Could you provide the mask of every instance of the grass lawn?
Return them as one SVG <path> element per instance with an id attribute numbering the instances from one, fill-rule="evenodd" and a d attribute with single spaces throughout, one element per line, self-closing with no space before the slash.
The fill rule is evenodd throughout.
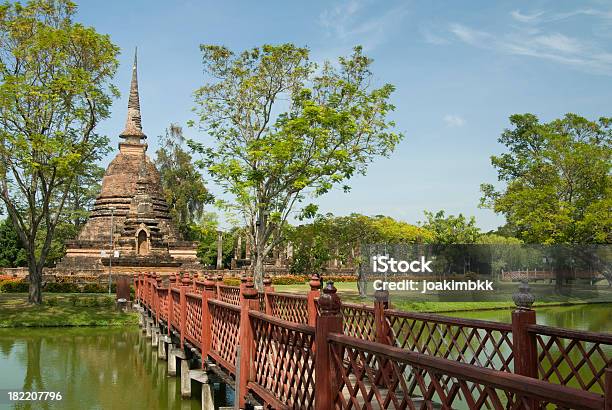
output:
<path id="1" fill-rule="evenodd" d="M 138 317 L 135 312 L 123 313 L 115 310 L 114 299 L 116 297 L 103 294 L 43 294 L 43 304 L 40 306 L 28 305 L 26 293 L 0 293 L 0 328 L 13 327 L 43 327 L 66 326 L 116 326 L 138 324 Z"/>
<path id="2" fill-rule="evenodd" d="M 479 310 L 500 309 L 513 308 L 512 294 L 517 291 L 518 283 L 501 283 L 489 297 L 487 301 L 464 300 L 460 301 L 437 301 L 435 295 L 421 294 L 417 292 L 390 292 L 390 300 L 392 307 L 406 311 L 427 312 L 445 312 Z M 612 303 L 612 288 L 608 287 L 607 283 L 601 282 L 596 287 L 584 286 L 575 286 L 570 294 L 562 295 L 554 293 L 552 285 L 540 283 L 530 283 L 531 291 L 536 299 L 534 306 L 547 306 L 568 305 L 590 303 Z M 359 298 L 356 282 L 338 282 L 333 285 L 338 289 L 338 293 L 342 300 L 348 302 L 366 304 L 373 304 L 373 289 L 368 289 L 368 298 Z M 307 284 L 299 285 L 274 285 L 275 291 L 307 294 L 309 288 Z M 468 293 L 466 299 L 470 297 Z"/>

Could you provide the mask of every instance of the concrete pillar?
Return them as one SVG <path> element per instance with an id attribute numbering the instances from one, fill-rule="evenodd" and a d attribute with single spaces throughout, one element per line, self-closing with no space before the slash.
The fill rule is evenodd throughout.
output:
<path id="1" fill-rule="evenodd" d="M 180 367 L 180 376 L 181 378 L 180 382 L 181 386 L 181 396 L 185 398 L 191 397 L 191 379 L 189 369 L 189 361 L 181 358 Z"/>
<path id="2" fill-rule="evenodd" d="M 245 259 L 249 259 L 250 261 L 251 253 L 251 242 L 250 237 L 248 234 L 245 238 Z"/>
<path id="3" fill-rule="evenodd" d="M 144 324 L 144 315 L 142 312 L 139 316 L 139 325 L 141 328 Z"/>
<path id="4" fill-rule="evenodd" d="M 202 393 L 201 397 L 202 405 L 202 410 L 214 409 L 214 401 L 213 392 L 210 384 L 208 381 L 207 375 L 205 380 L 202 384 Z"/>
<path id="5" fill-rule="evenodd" d="M 158 358 L 162 360 L 166 360 L 167 358 L 166 348 L 166 344 L 163 338 L 163 336 L 160 336 L 158 342 Z"/>
<path id="6" fill-rule="evenodd" d="M 236 249 L 235 255 L 235 259 L 242 259 L 242 236 L 238 234 Z"/>
<path id="7" fill-rule="evenodd" d="M 170 376 L 176 376 L 176 370 L 177 358 L 176 354 L 178 349 L 173 345 L 169 343 L 168 348 L 168 364 L 167 368 L 169 377 Z"/>
<path id="8" fill-rule="evenodd" d="M 155 347 L 156 346 L 158 345 L 159 331 L 159 329 L 155 326 L 152 330 L 151 346 Z"/>
<path id="9" fill-rule="evenodd" d="M 146 335 L 147 338 L 152 337 L 152 321 L 149 319 L 147 319 L 146 322 L 146 327 L 145 331 Z"/>
<path id="10" fill-rule="evenodd" d="M 217 231 L 217 257 L 216 268 L 218 269 L 222 269 L 223 267 L 222 260 L 223 242 L 222 231 Z"/>

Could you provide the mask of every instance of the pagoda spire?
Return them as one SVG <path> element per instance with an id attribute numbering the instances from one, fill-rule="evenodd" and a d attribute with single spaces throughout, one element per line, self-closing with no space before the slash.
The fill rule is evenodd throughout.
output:
<path id="1" fill-rule="evenodd" d="M 142 131 L 141 117 L 140 108 L 138 87 L 137 68 L 137 47 L 134 56 L 134 61 L 132 70 L 132 74 L 128 104 L 128 107 L 126 123 L 124 131 L 120 135 L 120 137 L 125 138 L 130 142 L 141 143 L 141 138 L 146 138 L 145 134 Z"/>

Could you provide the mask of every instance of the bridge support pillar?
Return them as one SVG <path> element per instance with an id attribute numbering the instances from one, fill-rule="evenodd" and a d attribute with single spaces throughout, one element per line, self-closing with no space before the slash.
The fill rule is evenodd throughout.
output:
<path id="1" fill-rule="evenodd" d="M 189 370 L 190 379 L 200 384 L 201 384 L 201 393 L 202 409 L 205 410 L 214 409 L 214 401 L 213 392 L 211 387 L 209 383 L 209 379 L 207 374 L 205 370 Z"/>
<path id="2" fill-rule="evenodd" d="M 177 361 L 176 350 L 178 350 L 174 345 L 170 344 L 168 346 L 168 368 L 167 366 L 169 376 L 176 376 L 176 365 Z"/>
<path id="3" fill-rule="evenodd" d="M 159 330 L 155 325 L 152 330 L 151 336 L 151 346 L 155 347 L 156 346 L 158 345 L 159 331 Z"/>
<path id="4" fill-rule="evenodd" d="M 177 376 L 177 359 L 186 359 L 185 352 L 181 349 L 170 343 L 168 345 L 168 376 Z"/>
<path id="5" fill-rule="evenodd" d="M 152 320 L 148 318 L 146 321 L 146 326 L 145 333 L 147 338 L 152 337 Z"/>
<path id="6" fill-rule="evenodd" d="M 181 391 L 181 396 L 185 398 L 191 397 L 191 376 L 190 378 L 189 360 L 181 359 L 180 366 L 180 373 L 181 381 L 180 379 Z"/>
<path id="7" fill-rule="evenodd" d="M 166 345 L 165 341 L 164 340 L 164 336 L 160 336 L 158 342 L 158 358 L 162 360 L 167 360 Z"/>

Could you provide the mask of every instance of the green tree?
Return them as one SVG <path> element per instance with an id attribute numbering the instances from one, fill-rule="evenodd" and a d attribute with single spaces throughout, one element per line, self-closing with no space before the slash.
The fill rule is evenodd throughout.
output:
<path id="1" fill-rule="evenodd" d="M 163 192 L 168 203 L 173 218 L 185 238 L 191 239 L 194 234 L 191 230 L 191 225 L 197 220 L 202 217 L 205 204 L 213 202 L 212 196 L 208 191 L 200 174 L 192 161 L 192 157 L 184 147 L 185 141 L 182 128 L 176 124 L 172 124 L 166 129 L 165 136 L 160 136 L 160 147 L 157 151 L 155 163 L 160 173 Z"/>
<path id="2" fill-rule="evenodd" d="M 13 226 L 11 220 L 7 218 L 0 225 L 0 267 L 5 267 L 10 268 L 26 266 L 27 264 L 27 260 L 26 251 L 20 242 L 18 235 Z"/>
<path id="3" fill-rule="evenodd" d="M 481 185 L 483 196 L 481 205 L 505 216 L 509 228 L 515 236 L 529 243 L 556 244 L 586 243 L 612 243 L 612 213 L 612 175 L 611 118 L 601 118 L 597 121 L 591 121 L 574 114 L 568 114 L 564 117 L 542 124 L 534 114 L 519 114 L 509 117 L 512 127 L 504 131 L 498 141 L 507 147 L 508 152 L 491 158 L 492 164 L 497 171 L 499 180 L 506 185 L 500 191 L 490 184 Z"/>
<path id="4" fill-rule="evenodd" d="M 403 136 L 392 131 L 395 124 L 386 117 L 395 108 L 388 101 L 395 88 L 388 83 L 378 88 L 372 88 L 371 60 L 363 55 L 359 46 L 350 57 L 340 57 L 337 65 L 326 63 L 319 67 L 309 59 L 309 50 L 289 44 L 266 45 L 236 54 L 223 46 L 201 45 L 205 72 L 210 75 L 211 81 L 196 91 L 200 125 L 212 138 L 212 144 L 189 142 L 193 149 L 204 154 L 201 163 L 223 190 L 235 199 L 229 206 L 243 214 L 251 241 L 256 285 L 262 289 L 264 260 L 271 250 L 283 240 L 283 229 L 291 212 L 313 216 L 317 209 L 314 205 L 298 206 L 306 197 L 323 195 L 335 186 L 343 185 L 356 173 L 364 174 L 369 163 L 378 156 L 389 156 Z"/>
<path id="5" fill-rule="evenodd" d="M 77 6 L 67 0 L 47 1 L 30 1 L 26 5 L 6 3 L 0 7 L 0 160 L 0 195 L 18 235 L 27 252 L 30 281 L 29 302 L 38 304 L 42 302 L 41 286 L 42 270 L 50 250 L 56 227 L 64 214 L 65 204 L 78 176 L 88 172 L 108 145 L 108 139 L 96 133 L 95 128 L 100 121 L 108 117 L 113 96 L 117 95 L 116 89 L 109 83 L 116 71 L 118 49 L 107 36 L 73 21 Z"/>
<path id="6" fill-rule="evenodd" d="M 455 244 L 470 244 L 475 243 L 480 236 L 480 230 L 476 225 L 476 221 L 474 217 L 467 218 L 460 213 L 458 216 L 451 215 L 445 216 L 445 211 L 441 210 L 435 213 L 427 211 L 424 212 L 427 220 L 421 225 L 431 233 L 433 243 L 442 245 Z"/>
<path id="7" fill-rule="evenodd" d="M 104 168 L 95 164 L 91 164 L 83 174 L 75 175 L 74 183 L 68 193 L 64 207 L 65 216 L 63 219 L 77 228 L 75 235 L 86 222 L 93 207 L 95 200 L 99 194 L 101 189 L 101 182 L 105 172 Z"/>

